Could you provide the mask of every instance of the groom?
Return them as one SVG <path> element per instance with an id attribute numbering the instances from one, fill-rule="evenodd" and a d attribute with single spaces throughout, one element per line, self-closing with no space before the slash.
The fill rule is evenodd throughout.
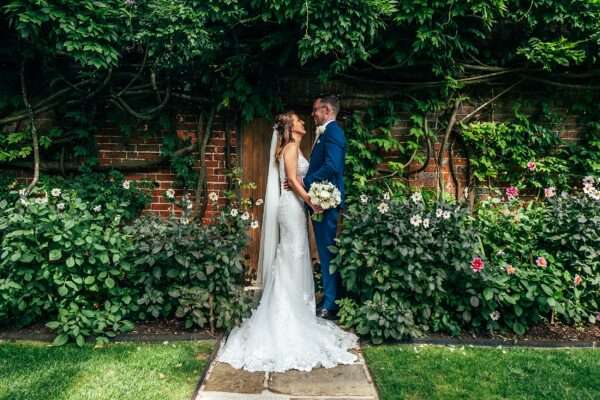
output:
<path id="1" fill-rule="evenodd" d="M 339 272 L 330 273 L 329 266 L 332 255 L 328 247 L 334 244 L 340 212 L 344 207 L 345 194 L 343 177 L 346 148 L 346 140 L 343 130 L 337 123 L 336 118 L 339 111 L 339 100 L 334 96 L 330 95 L 315 99 L 313 105 L 312 116 L 317 126 L 317 133 L 310 157 L 309 169 L 303 181 L 304 187 L 308 191 L 313 182 L 319 182 L 328 181 L 337 187 L 341 194 L 341 204 L 336 208 L 325 210 L 321 221 L 312 221 L 320 260 L 324 297 L 322 303 L 317 306 L 317 313 L 319 317 L 332 320 L 336 318 L 338 307 L 335 303 L 338 294 L 339 284 Z"/>

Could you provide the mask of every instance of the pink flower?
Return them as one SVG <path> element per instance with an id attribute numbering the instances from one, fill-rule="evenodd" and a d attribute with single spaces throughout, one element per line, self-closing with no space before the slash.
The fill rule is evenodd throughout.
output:
<path id="1" fill-rule="evenodd" d="M 484 268 L 484 261 L 479 257 L 474 257 L 471 262 L 471 268 L 473 271 L 474 272 L 481 272 Z"/>
<path id="2" fill-rule="evenodd" d="M 575 286 L 579 286 L 582 282 L 582 279 L 580 275 L 576 274 L 574 278 L 574 284 Z"/>
<path id="3" fill-rule="evenodd" d="M 527 164 L 527 169 L 528 167 L 529 171 L 535 171 L 536 169 L 536 163 L 533 161 L 529 161 Z"/>
<path id="4" fill-rule="evenodd" d="M 516 272 L 516 268 L 514 268 L 511 264 L 507 264 L 505 268 L 507 274 L 510 275 L 515 274 Z"/>
<path id="5" fill-rule="evenodd" d="M 536 265 L 542 268 L 546 268 L 547 266 L 547 261 L 545 257 L 541 256 L 540 256 L 536 258 Z"/>
<path id="6" fill-rule="evenodd" d="M 544 189 L 544 194 L 546 198 L 550 198 L 555 196 L 556 194 L 556 188 L 554 187 L 549 187 Z"/>
<path id="7" fill-rule="evenodd" d="M 517 198 L 519 194 L 519 189 L 513 186 L 509 186 L 511 187 L 507 187 L 505 191 L 506 195 L 509 200 Z"/>

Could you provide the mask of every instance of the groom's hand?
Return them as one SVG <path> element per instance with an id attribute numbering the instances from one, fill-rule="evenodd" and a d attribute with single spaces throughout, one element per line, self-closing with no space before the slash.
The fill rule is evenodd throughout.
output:
<path id="1" fill-rule="evenodd" d="M 283 186 L 286 191 L 292 190 L 291 189 L 291 187 L 289 185 L 288 179 L 286 178 L 283 183 Z M 304 186 L 302 182 L 302 178 L 300 177 L 299 176 L 299 180 L 303 186 Z"/>
<path id="2" fill-rule="evenodd" d="M 292 190 L 291 189 L 290 187 L 289 184 L 287 177 L 284 181 L 283 186 L 286 191 Z"/>

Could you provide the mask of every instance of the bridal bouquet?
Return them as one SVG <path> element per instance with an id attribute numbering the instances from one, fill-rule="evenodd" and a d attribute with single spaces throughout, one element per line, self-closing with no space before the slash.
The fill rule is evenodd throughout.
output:
<path id="1" fill-rule="evenodd" d="M 308 193 L 312 203 L 320 207 L 324 210 L 326 210 L 337 207 L 341 202 L 341 194 L 337 187 L 336 187 L 331 183 L 326 181 L 321 183 L 315 182 L 311 185 Z M 320 222 L 323 217 L 323 213 L 313 213 L 311 218 L 315 221 Z"/>

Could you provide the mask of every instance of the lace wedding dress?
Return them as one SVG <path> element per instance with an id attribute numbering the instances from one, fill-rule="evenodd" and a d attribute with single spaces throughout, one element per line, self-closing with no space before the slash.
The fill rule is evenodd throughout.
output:
<path id="1" fill-rule="evenodd" d="M 229 363 L 234 367 L 252 371 L 282 372 L 291 369 L 308 371 L 316 367 L 332 367 L 338 364 L 351 364 L 356 360 L 357 356 L 347 350 L 357 346 L 357 338 L 354 334 L 344 331 L 332 322 L 315 316 L 315 301 L 314 284 L 310 259 L 307 226 L 307 216 L 303 201 L 292 191 L 281 190 L 277 211 L 280 239 L 276 248 L 274 261 L 265 277 L 263 292 L 259 305 L 241 325 L 233 329 L 216 357 L 218 361 Z M 298 164 L 298 176 L 304 177 L 308 169 L 308 161 L 300 154 Z M 285 172 L 283 160 L 279 164 L 279 185 L 285 180 Z"/>

